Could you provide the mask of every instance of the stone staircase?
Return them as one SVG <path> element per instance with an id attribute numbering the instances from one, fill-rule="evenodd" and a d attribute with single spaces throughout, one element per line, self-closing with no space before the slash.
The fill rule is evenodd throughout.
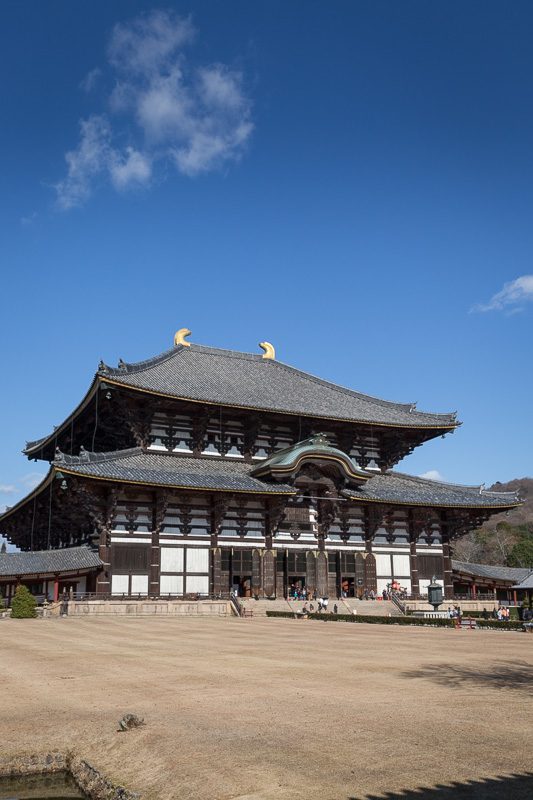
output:
<path id="1" fill-rule="evenodd" d="M 396 606 L 391 601 L 366 601 L 353 598 L 339 599 L 332 597 L 329 601 L 327 614 L 332 613 L 334 605 L 337 605 L 339 614 L 351 614 L 355 611 L 362 615 L 385 616 L 389 614 L 393 616 L 402 616 Z M 286 600 L 282 598 L 272 599 L 266 599 L 240 598 L 245 609 L 253 611 L 253 616 L 266 616 L 266 611 L 301 611 L 304 605 L 308 607 L 312 603 L 316 612 L 318 608 L 317 601 L 304 601 Z"/>

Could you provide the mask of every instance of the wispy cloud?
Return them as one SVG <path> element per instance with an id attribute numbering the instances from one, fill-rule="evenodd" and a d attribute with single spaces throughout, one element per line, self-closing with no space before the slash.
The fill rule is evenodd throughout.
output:
<path id="1" fill-rule="evenodd" d="M 14 485 L 10 485 L 0 484 L 0 494 L 8 495 L 12 494 L 16 494 L 18 491 Z"/>
<path id="2" fill-rule="evenodd" d="M 32 214 L 27 217 L 22 217 L 20 221 L 23 226 L 27 226 L 32 225 L 35 221 L 37 219 L 38 215 L 36 211 L 35 210 Z"/>
<path id="3" fill-rule="evenodd" d="M 58 206 L 64 210 L 83 205 L 99 183 L 109 182 L 117 191 L 150 186 L 157 163 L 171 163 L 179 173 L 192 177 L 220 168 L 226 163 L 240 158 L 252 134 L 251 103 L 245 92 L 243 74 L 223 64 L 214 63 L 197 67 L 190 67 L 183 49 L 194 42 L 196 33 L 190 18 L 183 18 L 172 11 L 156 10 L 114 27 L 107 49 L 107 57 L 115 82 L 105 111 L 80 121 L 80 139 L 77 147 L 66 154 L 67 176 L 56 184 Z M 87 92 L 100 76 L 100 70 L 93 70 L 80 85 Z"/>
<path id="4" fill-rule="evenodd" d="M 472 312 L 485 312 L 495 310 L 502 310 L 508 313 L 515 313 L 522 310 L 527 302 L 533 301 L 533 275 L 524 275 L 511 282 L 506 283 L 500 291 L 495 294 L 487 304 L 476 304 L 469 310 Z"/>
<path id="5" fill-rule="evenodd" d="M 19 479 L 20 483 L 22 483 L 27 490 L 31 490 L 37 486 L 44 478 L 44 474 L 36 472 L 31 472 Z"/>
<path id="6" fill-rule="evenodd" d="M 445 480 L 440 473 L 436 470 L 430 470 L 426 472 L 417 476 L 425 479 L 443 482 Z"/>
<path id="7" fill-rule="evenodd" d="M 99 78 L 102 74 L 102 70 L 97 67 L 89 72 L 86 76 L 83 81 L 80 81 L 79 88 L 88 93 L 94 89 Z"/>

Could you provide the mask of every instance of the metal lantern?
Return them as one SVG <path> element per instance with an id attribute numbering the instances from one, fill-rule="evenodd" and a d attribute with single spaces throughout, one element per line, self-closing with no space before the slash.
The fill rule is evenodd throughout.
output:
<path id="1" fill-rule="evenodd" d="M 438 606 L 443 603 L 443 590 L 441 585 L 437 583 L 436 576 L 433 576 L 431 582 L 428 587 L 428 600 L 429 604 L 433 605 L 435 612 L 439 611 L 438 610 Z"/>

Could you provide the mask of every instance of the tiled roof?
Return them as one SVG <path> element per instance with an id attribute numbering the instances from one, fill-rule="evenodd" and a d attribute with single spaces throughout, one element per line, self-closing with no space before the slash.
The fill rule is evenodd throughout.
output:
<path id="1" fill-rule="evenodd" d="M 472 576 L 506 581 L 517 582 L 523 580 L 531 571 L 528 569 L 478 564 L 458 561 L 452 559 L 452 569 L 456 572 L 461 572 Z"/>
<path id="2" fill-rule="evenodd" d="M 269 494 L 293 494 L 295 490 L 290 486 L 279 483 L 267 483 L 251 476 L 253 466 L 242 461 L 208 457 L 198 458 L 178 455 L 143 451 L 140 447 L 126 450 L 102 454 L 89 453 L 84 450 L 80 456 L 70 456 L 58 453 L 53 463 L 61 472 L 78 474 L 103 479 L 169 487 Z"/>
<path id="3" fill-rule="evenodd" d="M 121 384 L 169 396 L 237 407 L 283 412 L 310 416 L 415 428 L 454 428 L 457 424 L 455 414 L 436 414 L 417 411 L 414 404 L 404 404 L 386 401 L 348 389 L 299 370 L 274 359 L 265 359 L 259 354 L 242 353 L 192 344 L 188 346 L 179 345 L 151 359 L 133 364 L 120 363 L 116 369 L 101 363 L 99 371 L 100 376 Z"/>
<path id="4" fill-rule="evenodd" d="M 511 588 L 518 589 L 526 589 L 530 590 L 533 589 L 533 571 L 528 569 L 527 572 L 528 573 L 526 577 L 519 580 L 521 581 Z"/>
<path id="5" fill-rule="evenodd" d="M 18 553 L 8 553 L 0 554 L 0 576 L 19 576 L 33 574 L 52 574 L 60 572 L 67 572 L 97 568 L 104 564 L 99 557 L 97 552 L 88 546 L 78 546 L 64 549 Z"/>
<path id="6" fill-rule="evenodd" d="M 355 499 L 412 505 L 418 505 L 475 508 L 510 508 L 520 504 L 517 494 L 513 492 L 503 493 L 486 492 L 482 486 L 464 486 L 434 481 L 391 471 L 383 474 L 377 474 L 360 488 L 356 490 L 348 489 L 344 491 L 345 496 Z"/>

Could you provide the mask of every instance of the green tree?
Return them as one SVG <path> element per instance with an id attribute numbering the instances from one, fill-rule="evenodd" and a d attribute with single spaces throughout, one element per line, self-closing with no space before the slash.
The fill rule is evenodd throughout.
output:
<path id="1" fill-rule="evenodd" d="M 509 556 L 508 562 L 511 567 L 533 568 L 533 537 L 529 536 L 523 538 L 515 544 Z"/>
<path id="2" fill-rule="evenodd" d="M 12 618 L 33 618 L 37 617 L 36 609 L 37 602 L 35 598 L 24 585 L 19 585 L 11 604 L 12 611 L 11 614 Z"/>
<path id="3" fill-rule="evenodd" d="M 6 553 L 6 543 L 7 542 L 3 541 L 0 550 L 0 554 Z"/>

